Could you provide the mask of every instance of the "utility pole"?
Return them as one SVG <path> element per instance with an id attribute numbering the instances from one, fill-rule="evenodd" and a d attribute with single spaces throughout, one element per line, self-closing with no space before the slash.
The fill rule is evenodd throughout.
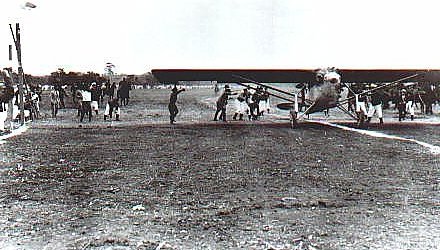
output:
<path id="1" fill-rule="evenodd" d="M 16 25 L 15 36 L 11 24 L 9 24 L 11 32 L 15 44 L 16 52 L 17 50 L 18 70 L 18 84 L 19 98 L 20 118 L 20 125 L 24 125 L 25 121 L 24 110 L 24 87 L 23 89 L 24 80 L 22 64 L 21 57 L 21 40 L 19 23 L 16 23 Z"/>

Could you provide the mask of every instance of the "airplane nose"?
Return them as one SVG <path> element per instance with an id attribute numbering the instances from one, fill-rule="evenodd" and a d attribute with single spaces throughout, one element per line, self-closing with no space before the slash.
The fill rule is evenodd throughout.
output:
<path id="1" fill-rule="evenodd" d="M 339 79 L 335 78 L 331 78 L 329 82 L 333 84 L 339 83 Z"/>

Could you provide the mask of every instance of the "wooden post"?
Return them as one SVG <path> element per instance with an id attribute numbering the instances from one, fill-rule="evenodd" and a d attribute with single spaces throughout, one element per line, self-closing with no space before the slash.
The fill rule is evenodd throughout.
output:
<path id="1" fill-rule="evenodd" d="M 13 58 L 12 53 L 12 45 L 9 45 L 9 61 L 12 61 Z"/>
<path id="2" fill-rule="evenodd" d="M 21 49 L 21 39 L 19 23 L 16 23 L 16 27 L 15 36 L 11 24 L 9 24 L 12 35 L 15 45 L 17 53 L 18 67 L 18 80 L 19 80 L 18 84 L 19 98 L 20 118 L 20 125 L 24 125 L 25 121 L 24 110 L 24 87 L 23 89 L 24 80 L 22 64 Z"/>
<path id="3" fill-rule="evenodd" d="M 23 89 L 24 80 L 22 64 L 21 57 L 21 39 L 19 23 L 16 23 L 16 29 L 17 49 L 17 55 L 18 65 L 19 82 L 18 86 L 19 90 L 20 120 L 20 124 L 24 126 L 25 121 L 24 106 L 24 87 Z"/>

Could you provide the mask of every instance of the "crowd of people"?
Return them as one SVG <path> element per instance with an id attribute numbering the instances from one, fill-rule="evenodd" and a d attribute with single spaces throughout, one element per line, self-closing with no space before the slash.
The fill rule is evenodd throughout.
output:
<path id="1" fill-rule="evenodd" d="M 382 89 L 375 84 L 354 84 L 349 91 L 347 97 L 351 99 L 348 106 L 348 111 L 355 111 L 358 115 L 358 119 L 360 123 L 366 122 L 370 122 L 374 114 L 378 117 L 380 123 L 383 123 L 383 109 L 392 109 L 397 110 L 399 122 L 406 119 L 414 120 L 416 109 L 419 109 L 422 114 L 429 115 L 433 115 L 433 105 L 436 103 L 440 103 L 440 89 L 438 85 L 429 83 L 424 84 L 416 84 L 402 85 L 396 88 Z M 366 95 L 360 94 L 370 90 L 371 92 Z"/>
<path id="2" fill-rule="evenodd" d="M 2 83 L 0 86 L 0 112 L 5 112 L 11 103 L 13 107 L 17 107 L 13 109 L 11 120 L 20 120 L 20 114 L 22 113 L 18 112 L 19 100 L 21 99 L 18 87 L 13 85 L 13 74 L 11 68 L 6 68 L 0 71 L 0 82 Z M 30 85 L 26 83 L 26 78 L 24 78 L 23 91 L 23 97 L 25 112 L 25 119 L 37 119 L 40 115 L 40 102 L 41 98 L 42 90 L 40 86 Z"/>
<path id="3" fill-rule="evenodd" d="M 246 88 L 239 92 L 232 92 L 229 85 L 225 85 L 224 91 L 216 101 L 216 110 L 213 121 L 226 121 L 226 113 L 228 102 L 229 100 L 234 99 L 234 104 L 235 112 L 233 116 L 233 120 L 243 120 L 247 116 L 248 120 L 258 120 L 265 112 L 270 113 L 270 101 L 269 99 L 270 95 L 266 87 L 264 90 L 262 86 L 257 87 L 253 92 L 250 88 Z M 238 96 L 234 98 L 232 96 Z"/>
<path id="4" fill-rule="evenodd" d="M 70 89 L 71 93 L 72 101 L 77 110 L 77 115 L 82 123 L 87 116 L 89 123 L 92 119 L 93 115 L 99 116 L 100 107 L 105 107 L 103 117 L 104 121 L 112 119 L 114 113 L 116 121 L 120 121 L 121 110 L 120 106 L 128 106 L 130 97 L 129 93 L 131 89 L 131 84 L 124 78 L 118 84 L 108 82 L 99 84 L 95 82 L 87 83 L 78 83 L 71 85 Z M 65 97 L 69 96 L 66 91 L 61 85 L 57 85 L 51 90 L 49 95 L 52 117 L 56 117 L 59 109 L 65 108 Z"/>

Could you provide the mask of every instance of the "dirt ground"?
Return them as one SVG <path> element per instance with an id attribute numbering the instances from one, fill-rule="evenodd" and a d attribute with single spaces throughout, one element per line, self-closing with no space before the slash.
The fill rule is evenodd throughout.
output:
<path id="1" fill-rule="evenodd" d="M 212 101 L 215 97 L 211 89 L 189 89 L 179 96 L 178 106 L 181 111 L 174 126 L 168 124 L 167 104 L 170 90 L 136 90 L 131 93 L 131 101 L 122 111 L 121 122 L 103 122 L 102 115 L 80 125 L 73 109 L 62 109 L 57 119 L 48 117 L 47 102 L 42 104 L 45 114 L 41 120 L 34 122 L 25 134 L 12 138 L 0 146 L 0 249 L 440 249 L 440 155 L 434 155 L 418 144 L 362 135 L 311 123 L 304 123 L 292 130 L 287 121 L 271 119 L 269 115 L 258 122 L 213 122 Z M 387 133 L 419 139 L 438 145 L 440 140 L 439 125 L 411 126 L 406 123 L 399 126 L 385 126 L 379 129 Z"/>

